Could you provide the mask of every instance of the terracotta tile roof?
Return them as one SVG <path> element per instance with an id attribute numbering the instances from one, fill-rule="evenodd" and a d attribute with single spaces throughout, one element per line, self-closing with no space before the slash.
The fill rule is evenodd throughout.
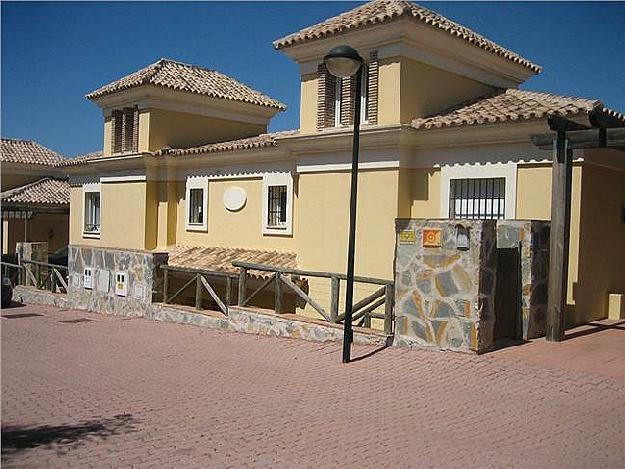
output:
<path id="1" fill-rule="evenodd" d="M 607 114 L 621 118 L 625 121 L 625 117 L 617 112 L 603 107 L 601 101 L 573 97 L 561 96 L 546 93 L 513 89 L 502 89 L 490 94 L 462 103 L 437 114 L 428 117 L 413 119 L 412 127 L 419 129 L 428 129 L 446 127 L 474 125 L 527 120 L 547 117 L 552 115 L 571 116 L 582 113 L 587 113 L 596 109 L 600 109 Z"/>
<path id="2" fill-rule="evenodd" d="M 246 102 L 263 106 L 273 107 L 282 110 L 286 109 L 286 105 L 259 92 L 234 79 L 214 70 L 166 59 L 162 59 L 140 70 L 102 87 L 85 96 L 89 99 L 95 99 L 110 94 L 131 88 L 146 85 L 158 86 L 181 91 L 219 98 Z"/>
<path id="3" fill-rule="evenodd" d="M 70 192 L 70 186 L 68 182 L 69 181 L 51 178 L 44 178 L 32 183 L 0 193 L 0 198 L 3 205 L 62 205 L 69 206 Z"/>
<path id="4" fill-rule="evenodd" d="M 96 151 L 85 154 L 79 155 L 74 157 L 68 158 L 61 163 L 56 166 L 61 167 L 75 166 L 83 164 L 92 160 L 102 158 L 102 151 Z"/>
<path id="5" fill-rule="evenodd" d="M 386 23 L 400 19 L 409 19 L 415 22 L 423 23 L 446 32 L 480 48 L 496 54 L 528 68 L 537 73 L 541 72 L 541 67 L 513 52 L 508 50 L 471 30 L 436 13 L 422 6 L 406 0 L 374 0 L 349 11 L 274 41 L 274 48 L 280 49 L 342 33 L 376 24 Z"/>
<path id="6" fill-rule="evenodd" d="M 2 138 L 0 149 L 0 161 L 5 162 L 10 162 L 27 164 L 48 165 L 55 165 L 65 160 L 64 156 L 33 141 L 16 139 Z"/>
<path id="7" fill-rule="evenodd" d="M 286 131 L 263 134 L 257 136 L 223 142 L 215 143 L 193 147 L 172 149 L 173 148 L 166 147 L 154 153 L 157 155 L 171 155 L 178 156 L 198 154 L 215 153 L 226 151 L 243 150 L 276 146 L 276 142 L 275 137 L 291 135 L 294 135 L 298 132 L 294 130 L 292 131 Z"/>
<path id="8" fill-rule="evenodd" d="M 173 266 L 213 270 L 225 272 L 238 273 L 238 268 L 232 267 L 232 262 L 236 260 L 246 262 L 261 264 L 265 264 L 287 268 L 297 268 L 296 253 L 286 252 L 270 251 L 236 248 L 210 247 L 193 247 L 177 246 L 169 249 L 169 259 L 168 264 Z M 260 271 L 249 271 L 251 276 L 266 278 L 272 274 Z"/>

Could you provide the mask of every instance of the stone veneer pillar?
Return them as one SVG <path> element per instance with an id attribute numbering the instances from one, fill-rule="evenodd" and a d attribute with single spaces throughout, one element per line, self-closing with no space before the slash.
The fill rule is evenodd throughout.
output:
<path id="1" fill-rule="evenodd" d="M 403 219 L 396 221 L 395 290 L 396 344 L 436 347 L 446 349 L 480 352 L 487 350 L 493 345 L 494 307 L 496 277 L 496 220 L 429 220 Z M 469 245 L 457 245 L 457 229 L 458 225 L 469 232 Z"/>

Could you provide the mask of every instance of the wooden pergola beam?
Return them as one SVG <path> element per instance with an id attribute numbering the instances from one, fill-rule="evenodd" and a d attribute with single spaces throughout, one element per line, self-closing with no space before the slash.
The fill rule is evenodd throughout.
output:
<path id="1" fill-rule="evenodd" d="M 606 142 L 601 142 L 601 128 L 593 128 L 584 130 L 570 131 L 566 132 L 566 138 L 571 149 L 602 148 L 607 148 L 619 150 L 625 150 L 625 128 L 611 128 L 605 129 Z M 553 148 L 554 137 L 553 133 L 547 133 L 545 134 L 533 135 L 531 138 L 533 144 L 541 149 L 546 150 Z"/>

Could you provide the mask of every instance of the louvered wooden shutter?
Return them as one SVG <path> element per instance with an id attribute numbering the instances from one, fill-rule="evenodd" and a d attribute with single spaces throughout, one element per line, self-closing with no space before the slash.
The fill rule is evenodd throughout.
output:
<path id="1" fill-rule="evenodd" d="M 133 123 L 132 146 L 132 152 L 138 152 L 138 147 L 139 125 L 139 110 L 137 105 L 133 109 Z"/>
<path id="2" fill-rule="evenodd" d="M 321 129 L 333 126 L 335 117 L 336 82 L 336 78 L 328 72 L 324 64 L 323 63 L 318 66 L 318 89 L 317 112 L 317 128 Z"/>
<path id="3" fill-rule="evenodd" d="M 118 110 L 113 110 L 111 116 L 111 123 L 112 129 L 111 133 L 112 141 L 111 143 L 112 153 L 118 153 L 122 151 L 122 133 L 123 123 L 122 112 Z"/>
<path id="4" fill-rule="evenodd" d="M 342 85 L 341 108 L 341 125 L 352 125 L 354 121 L 354 107 L 356 87 L 356 77 L 353 76 L 348 79 L 343 79 Z M 358 98 L 357 102 L 359 106 L 360 101 Z"/>
<path id="5" fill-rule="evenodd" d="M 378 98 L 378 75 L 379 65 L 377 51 L 372 51 L 369 56 L 369 61 L 367 65 L 368 78 L 367 83 L 368 90 L 367 91 L 367 107 L 368 123 L 373 124 L 377 124 Z"/>

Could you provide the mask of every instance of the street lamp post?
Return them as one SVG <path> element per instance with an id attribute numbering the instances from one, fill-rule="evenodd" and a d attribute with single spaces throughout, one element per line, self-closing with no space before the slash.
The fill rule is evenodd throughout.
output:
<path id="1" fill-rule="evenodd" d="M 324 58 L 325 66 L 331 74 L 339 78 L 347 78 L 355 75 L 354 112 L 354 123 L 352 153 L 350 206 L 350 219 L 348 249 L 344 328 L 343 351 L 342 363 L 349 363 L 351 358 L 351 344 L 353 340 L 352 319 L 354 272 L 357 194 L 359 147 L 360 119 L 361 111 L 360 106 L 363 60 L 355 49 L 345 45 L 341 45 L 330 50 Z"/>

